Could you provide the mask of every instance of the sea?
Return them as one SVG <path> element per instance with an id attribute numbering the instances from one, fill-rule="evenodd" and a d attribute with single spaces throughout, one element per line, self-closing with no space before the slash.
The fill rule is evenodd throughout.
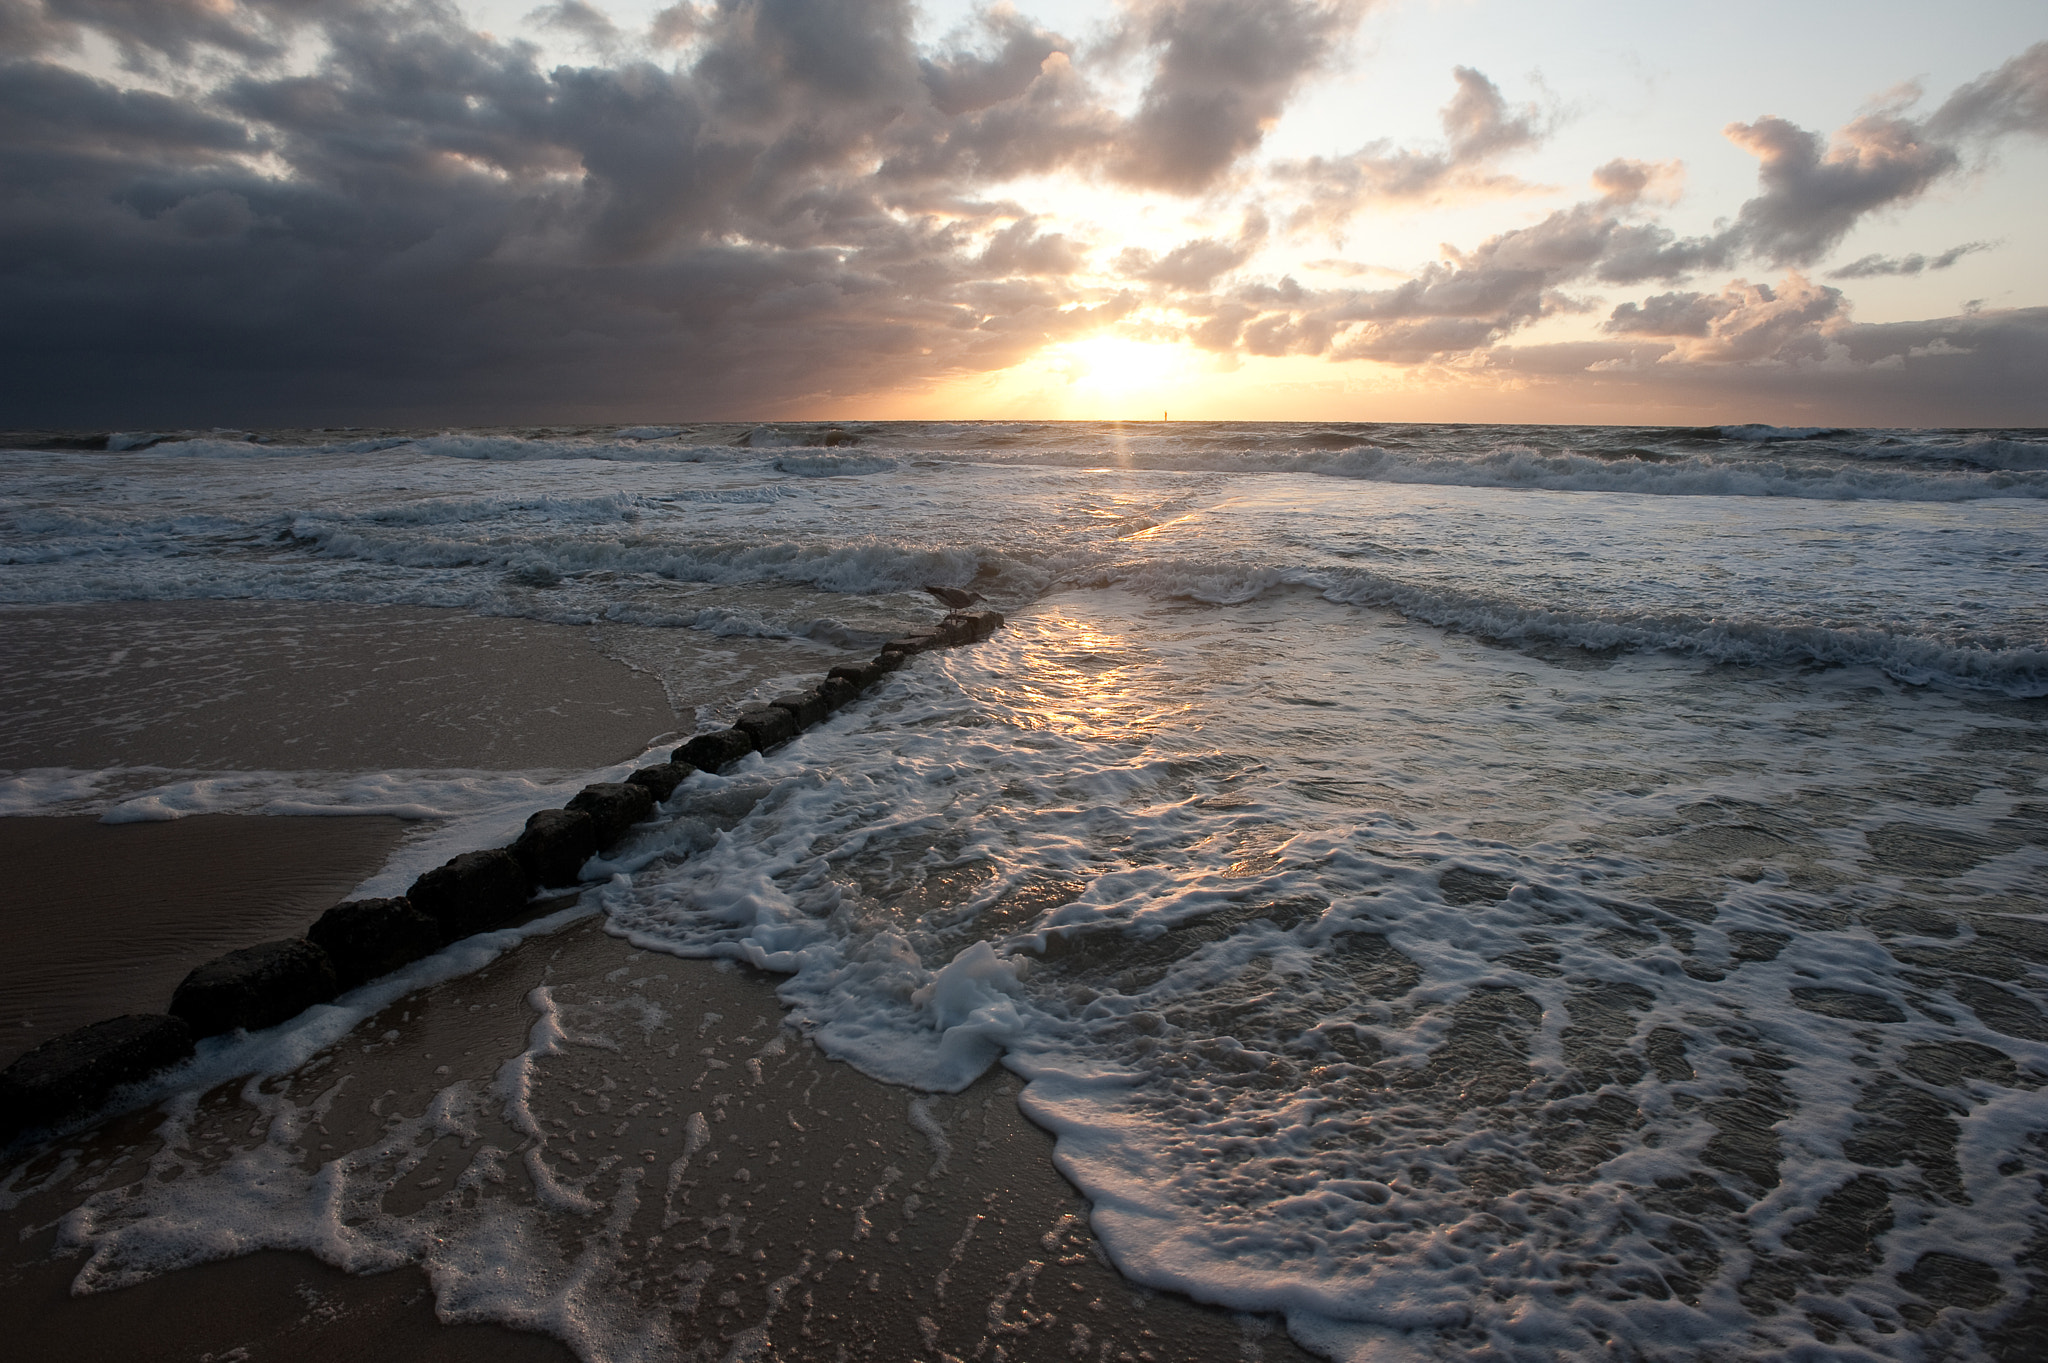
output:
<path id="1" fill-rule="evenodd" d="M 127 432 L 88 450 L 21 438 L 0 457 L 0 605 L 212 600 L 393 605 L 858 652 L 941 610 L 925 586 L 971 590 L 1009 622 L 986 644 L 924 656 L 783 749 L 692 780 L 583 897 L 608 931 L 652 952 L 736 960 L 774 974 L 788 1027 L 906 1095 L 955 1093 L 1003 1066 L 1117 1268 L 1132 1281 L 1282 1321 L 1297 1342 L 1329 1358 L 2040 1358 L 2048 1265 L 2048 431 L 1246 423 L 845 422 L 521 429 Z M 338 792 L 183 779 L 141 791 L 96 771 L 32 770 L 0 781 L 8 813 L 96 809 L 112 820 L 216 808 L 412 810 L 494 830 L 559 773 L 456 781 L 400 774 Z M 133 1206 L 78 1239 L 121 1236 L 121 1263 L 174 1262 L 195 1218 L 249 1216 L 246 1200 L 186 1201 L 160 1245 Z M 266 1244 L 260 1217 L 232 1229 L 242 1249 Z"/>

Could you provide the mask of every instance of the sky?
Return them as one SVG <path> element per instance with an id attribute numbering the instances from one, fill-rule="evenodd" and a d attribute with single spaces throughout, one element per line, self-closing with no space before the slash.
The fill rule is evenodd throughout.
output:
<path id="1" fill-rule="evenodd" d="M 0 426 L 31 427 L 640 423 L 695 420 L 1192 419 L 1922 426 L 2048 426 L 2048 16 L 2036 0 L 1662 5 L 1585 0 L 1023 0 L 988 5 L 929 0 L 0 0 Z"/>

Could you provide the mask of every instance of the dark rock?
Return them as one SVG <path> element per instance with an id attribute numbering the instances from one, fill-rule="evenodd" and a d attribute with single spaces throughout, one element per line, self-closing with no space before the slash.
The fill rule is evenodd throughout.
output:
<path id="1" fill-rule="evenodd" d="M 934 631 L 934 635 L 942 646 L 951 648 L 975 642 L 975 622 L 958 613 L 945 616 Z"/>
<path id="2" fill-rule="evenodd" d="M 886 646 L 871 663 L 879 674 L 886 674 L 902 668 L 910 656 L 907 652 Z"/>
<path id="3" fill-rule="evenodd" d="M 885 674 L 885 669 L 871 661 L 863 664 L 834 666 L 828 673 L 828 679 L 844 680 L 858 690 L 863 690 L 877 683 Z"/>
<path id="4" fill-rule="evenodd" d="M 766 706 L 744 711 L 735 722 L 734 727 L 747 735 L 758 750 L 766 751 L 795 737 L 798 731 L 795 717 L 787 710 L 774 706 Z"/>
<path id="5" fill-rule="evenodd" d="M 733 728 L 695 736 L 672 752 L 672 760 L 715 773 L 721 771 L 728 765 L 739 760 L 755 750 L 753 738 L 743 730 Z"/>
<path id="6" fill-rule="evenodd" d="M 909 655 L 931 650 L 944 646 L 941 637 L 935 633 L 920 633 L 892 639 L 883 645 L 883 653 L 894 652 Z"/>
<path id="7" fill-rule="evenodd" d="M 640 768 L 627 777 L 627 783 L 646 787 L 657 802 L 666 801 L 677 787 L 694 772 L 694 768 L 690 764 L 673 761 L 666 763 Z"/>
<path id="8" fill-rule="evenodd" d="M 588 785 L 567 803 L 566 810 L 586 812 L 594 820 L 600 849 L 611 846 L 634 825 L 652 814 L 657 799 L 646 786 L 627 782 L 604 782 Z"/>
<path id="9" fill-rule="evenodd" d="M 465 853 L 418 878 L 405 895 L 414 907 L 438 922 L 445 940 L 451 941 L 498 926 L 524 909 L 531 890 L 531 878 L 519 861 L 503 849 Z"/>
<path id="10" fill-rule="evenodd" d="M 970 641 L 981 641 L 990 637 L 1006 623 L 1002 613 L 989 609 L 959 612 L 949 618 L 964 622 L 968 627 Z"/>
<path id="11" fill-rule="evenodd" d="M 193 1052 L 193 1029 L 182 1018 L 157 1014 L 132 1014 L 105 1020 L 45 1041 L 0 1071 L 0 1139 L 5 1139 L 25 1128 L 45 1124 L 99 1104 L 115 1089 L 181 1061 Z"/>
<path id="12" fill-rule="evenodd" d="M 861 689 L 843 677 L 829 676 L 815 688 L 829 710 L 836 711 L 856 700 Z"/>
<path id="13" fill-rule="evenodd" d="M 821 693 L 814 688 L 800 692 L 788 693 L 775 697 L 769 704 L 789 712 L 800 730 L 813 727 L 829 716 L 830 709 Z"/>
<path id="14" fill-rule="evenodd" d="M 307 939 L 327 953 L 339 987 L 342 991 L 386 974 L 438 950 L 442 943 L 439 925 L 402 898 L 354 900 L 333 906 L 308 930 Z"/>
<path id="15" fill-rule="evenodd" d="M 304 938 L 291 938 L 232 951 L 191 971 L 176 989 L 168 1012 L 190 1024 L 194 1036 L 205 1037 L 239 1029 L 257 1031 L 282 1023 L 313 1005 L 331 1000 L 340 990 L 333 964 L 324 950 Z"/>
<path id="16" fill-rule="evenodd" d="M 536 886 L 572 886 L 578 882 L 582 865 L 599 850 L 597 824 L 589 813 L 572 809 L 550 809 L 538 812 L 529 818 L 521 835 L 508 849 Z"/>

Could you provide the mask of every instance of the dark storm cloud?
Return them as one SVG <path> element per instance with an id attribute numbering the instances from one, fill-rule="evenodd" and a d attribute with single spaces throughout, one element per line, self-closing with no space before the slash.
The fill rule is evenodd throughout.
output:
<path id="1" fill-rule="evenodd" d="M 1289 216 L 1292 229 L 1336 228 L 1371 204 L 1418 200 L 1450 194 L 1467 195 L 1516 191 L 1525 187 L 1520 181 L 1493 173 L 1491 164 L 1506 154 L 1538 145 L 1544 136 L 1533 109 L 1512 110 L 1496 85 L 1481 72 L 1463 66 L 1453 69 L 1458 92 L 1439 114 L 1446 138 L 1442 149 L 1426 152 L 1397 148 L 1383 139 L 1340 157 L 1313 157 L 1275 167 L 1275 176 L 1283 185 L 1306 192 L 1309 200 Z"/>
<path id="2" fill-rule="evenodd" d="M 1932 257 L 1914 253 L 1901 257 L 1888 257 L 1878 254 L 1867 255 L 1829 272 L 1828 277 L 1835 279 L 1852 279 L 1891 276 L 1915 276 L 1927 271 L 1942 271 L 1952 266 L 1965 255 L 1992 249 L 1993 242 L 1971 242 L 1951 248 Z"/>
<path id="3" fill-rule="evenodd" d="M 872 172 L 905 121 L 944 118 L 930 90 L 969 120 L 978 157 L 1013 165 L 1003 143 L 1045 139 L 1046 87 L 1078 87 L 1035 32 L 992 18 L 1008 39 L 985 65 L 920 63 L 909 36 L 910 7 L 887 0 L 747 0 L 668 13 L 662 32 L 694 44 L 681 71 L 628 59 L 541 71 L 531 48 L 470 32 L 450 9 L 425 1 L 320 7 L 321 61 L 294 75 L 252 65 L 185 99 L 122 89 L 42 60 L 0 63 L 0 149 L 10 190 L 0 207 L 0 338 L 11 363 L 11 421 L 361 418 L 367 413 L 506 420 L 595 412 L 729 410 L 818 391 L 883 388 L 917 375 L 1011 363 L 1042 344 L 1115 319 L 1129 303 L 1077 300 L 1063 278 L 1081 263 L 1081 247 L 1008 205 L 974 202 L 975 161 L 930 192 L 948 202 L 943 218 L 891 199 Z M 312 9 L 167 4 L 141 18 L 115 5 L 14 6 L 8 18 L 56 34 L 85 22 L 125 25 L 113 36 L 161 52 L 249 53 Z M 596 41 L 623 42 L 601 14 L 571 2 L 542 13 Z M 1028 290 L 1000 287 L 1010 277 L 1048 281 Z"/>
<path id="4" fill-rule="evenodd" d="M 1055 171 L 1193 196 L 1244 183 L 1267 126 L 1351 32 L 1360 4 L 1301 0 L 1145 0 L 1125 6 L 1091 49 L 998 6 L 934 47 L 915 43 L 911 0 L 734 0 L 670 6 L 641 34 L 622 33 L 595 0 L 554 0 L 534 19 L 577 36 L 579 61 L 545 70 L 534 47 L 474 32 L 441 0 L 0 0 L 0 328 L 7 424 L 605 420 L 728 415 L 1015 364 L 1046 346 L 1165 305 L 1185 318 L 1144 324 L 1216 351 L 1482 366 L 1520 329 L 1588 306 L 1591 287 L 1654 285 L 1666 291 L 1611 313 L 1605 364 L 1661 357 L 1663 371 L 1865 361 L 1839 293 L 1803 281 L 1694 291 L 1688 277 L 1752 257 L 1798 259 L 2009 134 L 2039 130 L 2041 48 L 1965 87 L 1923 123 L 1892 113 L 1855 123 L 1832 143 L 1767 119 L 1762 191 L 1725 230 L 1682 238 L 1654 219 L 1662 167 L 1618 160 L 1595 172 L 1593 197 L 1380 287 L 1319 290 L 1253 273 L 1271 231 L 1259 210 L 1154 255 L 1064 233 L 1006 194 L 1014 178 Z M 1543 130 L 1479 72 L 1459 68 L 1439 149 L 1407 154 L 1374 143 L 1323 179 L 1337 218 L 1360 201 L 1478 182 Z M 164 93 L 123 87 L 67 68 L 93 32 Z M 1112 60 L 1137 73 L 1136 111 L 1120 114 L 1089 75 Z M 1922 367 L 1946 345 L 2023 345 L 2031 323 L 2010 322 L 1896 360 Z M 1845 270 L 1910 272 L 1914 256 Z"/>
<path id="5" fill-rule="evenodd" d="M 954 35 L 951 46 L 917 61 L 922 93 L 908 100 L 880 142 L 879 179 L 895 194 L 949 199 L 963 183 L 995 181 L 1099 162 L 1113 144 L 1120 122 L 1072 64 L 1072 42 L 1005 10 L 983 11 L 973 31 Z"/>

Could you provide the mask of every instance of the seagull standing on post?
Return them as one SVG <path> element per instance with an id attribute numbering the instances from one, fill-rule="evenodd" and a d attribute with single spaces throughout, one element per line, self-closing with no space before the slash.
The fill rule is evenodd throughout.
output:
<path id="1" fill-rule="evenodd" d="M 961 610 L 983 599 L 979 593 L 963 589 L 940 586 L 926 585 L 923 589 L 951 610 Z"/>

